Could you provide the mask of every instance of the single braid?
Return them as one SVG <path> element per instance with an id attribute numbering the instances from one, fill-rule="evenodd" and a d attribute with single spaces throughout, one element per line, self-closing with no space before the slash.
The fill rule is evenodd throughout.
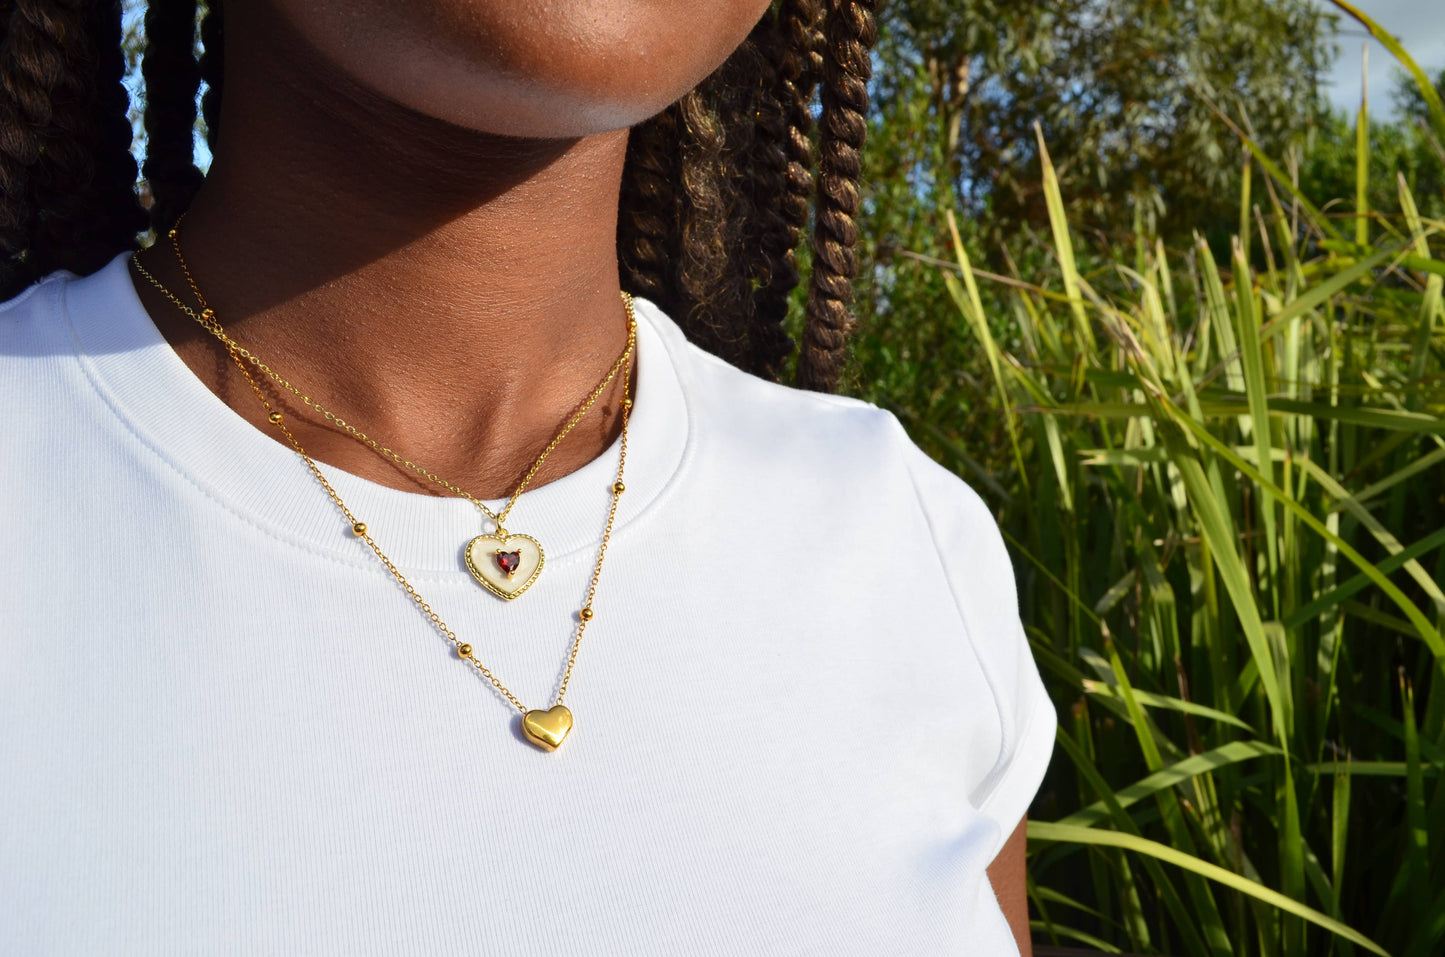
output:
<path id="1" fill-rule="evenodd" d="M 830 392 L 837 386 L 846 357 L 847 343 L 854 321 L 849 307 L 853 297 L 851 281 L 856 272 L 857 217 L 861 171 L 861 150 L 865 139 L 868 102 L 867 83 L 872 74 L 869 52 L 877 33 L 873 0 L 827 0 L 817 202 L 813 249 L 814 259 L 797 381 L 799 387 Z"/>
<path id="2" fill-rule="evenodd" d="M 811 138 L 813 123 L 811 106 L 816 86 L 821 76 L 822 8 L 819 0 L 784 0 L 780 20 L 783 38 L 780 68 L 781 99 L 786 112 L 787 128 L 787 191 L 782 198 L 782 212 L 799 236 L 807 227 L 814 187 L 813 174 L 815 155 Z M 790 245 L 796 249 L 796 237 Z"/>
<path id="3" fill-rule="evenodd" d="M 170 228 L 189 205 L 204 178 L 195 164 L 193 139 L 196 119 L 196 97 L 202 76 L 195 56 L 196 0 L 151 0 L 145 19 L 146 42 L 142 68 L 146 89 L 145 103 L 146 155 L 143 170 L 152 197 L 151 224 L 158 234 Z"/>
<path id="4" fill-rule="evenodd" d="M 824 0 L 784 0 L 783 18 L 788 32 L 790 46 L 798 52 L 802 61 L 799 86 L 803 93 L 805 104 L 809 101 L 817 85 L 822 82 L 825 65 L 824 54 L 826 43 L 824 28 L 827 14 Z"/>
<path id="5" fill-rule="evenodd" d="M 675 312 L 676 296 L 671 270 L 680 249 L 677 218 L 678 190 L 678 160 L 677 147 L 678 109 L 674 106 L 632 129 L 629 134 L 618 222 L 619 266 L 630 291 L 647 298 L 669 313 Z"/>
<path id="6" fill-rule="evenodd" d="M 222 0 L 207 0 L 200 30 L 203 51 L 199 61 L 200 75 L 206 86 L 201 105 L 208 147 L 212 153 L 216 152 L 219 129 L 224 67 L 224 16 Z"/>
<path id="7" fill-rule="evenodd" d="M 741 184 L 743 189 L 751 185 L 754 228 L 743 248 L 752 253 L 749 276 L 756 284 L 753 294 L 754 322 L 750 344 L 750 367 L 755 373 L 776 380 L 786 357 L 792 352 L 793 342 L 784 329 L 789 294 L 800 282 L 794 253 L 801 235 L 801 224 L 794 223 L 789 186 L 788 123 L 781 95 L 787 95 L 789 60 L 778 21 L 766 15 L 752 35 L 760 53 L 758 67 L 759 88 L 749 169 L 751 184 Z M 807 207 L 805 200 L 801 214 L 806 224 Z"/>
<path id="8" fill-rule="evenodd" d="M 716 72 L 713 110 L 725 139 L 719 174 L 722 217 L 718 227 L 724 256 L 718 267 L 718 277 L 706 305 L 713 327 L 726 330 L 728 342 L 735 347 L 734 361 L 749 371 L 760 372 L 751 358 L 757 329 L 753 283 L 761 270 L 758 248 L 764 228 L 765 216 L 759 208 L 754 188 L 757 172 L 755 168 L 757 121 L 763 94 L 762 77 L 768 72 L 757 41 L 759 30 L 766 30 L 771 17 L 765 13 L 761 23 Z"/>
<path id="9" fill-rule="evenodd" d="M 737 365 L 744 357 L 746 331 L 739 329 L 735 316 L 716 309 L 716 292 L 730 268 L 726 236 L 727 216 L 726 177 L 724 167 L 725 132 L 711 104 L 717 88 L 716 75 L 678 101 L 680 125 L 681 255 L 677 265 L 679 319 L 683 329 L 695 343 Z"/>

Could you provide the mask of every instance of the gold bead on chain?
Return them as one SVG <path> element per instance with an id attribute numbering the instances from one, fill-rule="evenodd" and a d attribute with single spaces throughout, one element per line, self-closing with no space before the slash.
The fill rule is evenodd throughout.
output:
<path id="1" fill-rule="evenodd" d="M 320 409 L 226 334 L 205 302 L 199 314 L 186 305 L 148 271 L 136 255 L 130 258 L 137 271 L 180 309 L 216 335 L 265 410 L 269 421 L 276 425 L 351 527 L 352 534 L 362 539 L 407 594 L 445 639 L 452 643 L 460 659 L 467 662 L 522 714 L 522 733 L 533 744 L 546 751 L 555 751 L 570 732 L 574 722 L 572 712 L 563 704 L 587 624 L 594 619 L 593 607 L 624 484 L 629 419 L 633 403 L 629 396 L 636 322 L 630 297 L 624 293 L 629 322 L 628 347 L 619 361 L 623 378 L 622 421 L 617 469 L 607 518 L 584 604 L 579 615 L 563 676 L 552 704 L 548 709 L 528 709 L 474 653 L 472 645 L 461 641 L 378 545 L 366 525 L 355 516 L 269 400 L 250 369 L 252 365 L 298 396 L 312 409 Z M 587 409 L 595 402 L 605 384 L 587 402 Z M 523 481 L 523 486 L 540 465 L 540 459 Z M 501 515 L 514 503 L 520 488 Z M 334 423 L 342 421 L 323 412 Z"/>

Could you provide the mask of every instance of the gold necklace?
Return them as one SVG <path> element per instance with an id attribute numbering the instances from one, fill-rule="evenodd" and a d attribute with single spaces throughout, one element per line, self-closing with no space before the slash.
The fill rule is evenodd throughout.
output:
<path id="1" fill-rule="evenodd" d="M 626 348 L 564 426 L 535 459 L 503 507 L 495 512 L 468 491 L 393 451 L 314 401 L 310 396 L 225 333 L 196 282 L 181 251 L 178 235 L 179 223 L 167 232 L 175 257 L 201 310 L 198 314 L 146 269 L 136 256 L 132 260 L 141 274 L 177 307 L 258 370 L 327 421 L 385 457 L 468 501 L 495 523 L 493 531 L 473 537 L 463 550 L 464 564 L 477 582 L 495 595 L 509 601 L 521 595 L 538 579 L 545 563 L 545 552 L 540 542 L 530 535 L 509 532 L 503 523 L 549 454 L 566 438 L 606 390 L 636 348 L 636 318 L 632 297 L 624 291 L 621 295 L 629 324 Z"/>
<path id="2" fill-rule="evenodd" d="M 372 537 L 370 530 L 349 508 L 287 425 L 284 413 L 274 406 L 247 365 L 262 366 L 261 362 L 228 336 L 209 308 L 205 306 L 206 326 L 219 338 L 267 414 L 268 421 L 278 428 L 350 525 L 353 534 L 364 541 L 408 595 L 444 637 L 452 643 L 460 659 L 469 663 L 522 714 L 522 731 L 527 740 L 547 752 L 556 751 L 575 724 L 573 714 L 563 703 L 585 630 L 595 616 L 593 606 L 620 499 L 625 490 L 624 477 L 629 422 L 632 401 L 629 397 L 632 365 L 628 360 L 623 363 L 622 425 L 619 443 L 619 459 L 607 518 L 584 604 L 578 613 L 578 622 L 561 682 L 551 706 L 545 709 L 528 709 L 476 655 L 471 645 L 462 641 L 421 596 Z M 133 255 L 130 259 L 142 276 L 167 294 L 171 301 L 200 321 L 200 317 L 173 296 Z M 631 358 L 633 330 L 629 332 L 629 347 L 623 359 Z"/>

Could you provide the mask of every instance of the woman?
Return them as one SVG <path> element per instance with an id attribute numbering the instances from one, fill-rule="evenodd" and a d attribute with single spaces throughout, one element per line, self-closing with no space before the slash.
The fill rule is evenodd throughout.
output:
<path id="1" fill-rule="evenodd" d="M 230 0 L 204 17 L 200 63 L 192 56 L 193 2 L 153 0 L 147 19 L 147 178 L 156 243 L 131 256 L 141 212 L 133 190 L 115 4 L 14 0 L 3 48 L 4 228 L 11 299 L 0 313 L 0 398 L 4 407 L 0 672 L 0 950 L 6 953 L 985 954 L 1027 952 L 1022 817 L 1046 766 L 1055 722 L 1019 625 L 1012 573 L 995 524 L 976 495 L 914 448 L 891 415 L 832 395 L 846 340 L 872 12 L 867 2 L 710 2 L 524 4 L 459 0 Z M 793 348 L 781 326 L 811 185 L 808 100 L 821 89 L 813 269 L 796 379 L 808 392 L 775 384 Z M 198 76 L 215 159 L 202 185 L 190 155 Z"/>

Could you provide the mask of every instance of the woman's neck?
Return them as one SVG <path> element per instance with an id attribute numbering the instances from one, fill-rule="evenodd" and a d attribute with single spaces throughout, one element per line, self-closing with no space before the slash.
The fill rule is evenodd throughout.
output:
<path id="1" fill-rule="evenodd" d="M 211 170 L 180 230 L 182 249 L 203 294 L 234 337 L 325 405 L 382 441 L 480 496 L 501 497 L 616 358 L 626 341 L 614 239 L 626 130 L 566 141 L 521 140 L 473 132 L 423 116 L 348 83 L 294 36 L 228 11 L 224 123 Z M 264 427 L 262 410 L 209 336 L 142 284 L 142 299 L 168 339 L 195 373 L 242 415 Z M 320 460 L 397 487 L 416 488 L 415 480 L 335 431 L 304 427 L 303 441 Z M 538 480 L 564 475 L 599 454 L 620 427 L 616 415 L 594 412 L 554 455 Z M 177 294 L 189 295 L 166 242 L 142 258 Z M 601 405 L 615 410 L 615 388 Z"/>

